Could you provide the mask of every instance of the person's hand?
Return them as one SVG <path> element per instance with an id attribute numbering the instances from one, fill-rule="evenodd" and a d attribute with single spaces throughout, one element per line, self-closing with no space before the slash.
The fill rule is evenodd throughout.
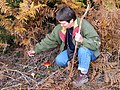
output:
<path id="1" fill-rule="evenodd" d="M 77 42 L 81 42 L 82 44 L 83 40 L 83 36 L 82 38 L 81 34 L 77 33 L 76 32 L 75 39 Z"/>
<path id="2" fill-rule="evenodd" d="M 28 53 L 28 57 L 29 56 L 32 57 L 30 56 L 35 56 L 35 51 L 33 50 L 31 50 L 26 53 Z"/>

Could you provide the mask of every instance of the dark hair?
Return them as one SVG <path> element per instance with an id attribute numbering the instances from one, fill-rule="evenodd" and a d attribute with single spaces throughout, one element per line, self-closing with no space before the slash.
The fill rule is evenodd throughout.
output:
<path id="1" fill-rule="evenodd" d="M 56 14 L 56 19 L 59 21 L 65 21 L 70 22 L 71 19 L 75 20 L 76 19 L 76 15 L 73 9 L 68 6 L 65 6 L 59 10 Z"/>

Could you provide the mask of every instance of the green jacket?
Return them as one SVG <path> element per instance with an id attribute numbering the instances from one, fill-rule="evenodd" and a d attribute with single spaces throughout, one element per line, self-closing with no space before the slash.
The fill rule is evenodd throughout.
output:
<path id="1" fill-rule="evenodd" d="M 58 46 L 60 46 L 60 51 L 63 51 L 64 50 L 65 42 L 65 36 L 66 30 L 62 27 L 61 26 L 59 23 L 53 30 L 50 34 L 47 34 L 45 38 L 41 40 L 41 42 L 36 44 L 35 48 L 34 49 L 36 53 L 38 53 L 48 50 L 52 48 L 54 48 Z M 78 43 L 78 48 L 82 46 L 90 49 L 95 51 L 95 53 L 94 53 L 96 57 L 100 55 L 100 40 L 99 36 L 93 27 L 87 20 L 83 19 L 82 25 L 81 28 L 81 32 L 80 32 L 83 37 L 84 38 L 82 43 Z M 73 36 L 73 42 L 75 45 L 75 33 L 78 32 L 79 28 L 78 28 L 80 20 L 80 18 L 77 18 L 74 23 L 74 28 L 72 38 Z"/>

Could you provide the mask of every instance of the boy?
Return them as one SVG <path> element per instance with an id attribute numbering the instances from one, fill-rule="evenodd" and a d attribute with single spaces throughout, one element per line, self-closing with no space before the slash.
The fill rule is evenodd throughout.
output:
<path id="1" fill-rule="evenodd" d="M 73 9 L 68 6 L 64 6 L 66 7 L 62 7 L 56 14 L 56 18 L 60 24 L 57 25 L 50 34 L 49 34 L 39 43 L 35 46 L 34 50 L 28 52 L 29 57 L 30 56 L 34 56 L 33 53 L 39 53 L 51 49 L 49 48 L 54 48 L 58 46 L 59 44 L 61 52 L 57 55 L 56 59 L 55 59 L 57 64 L 61 66 L 66 66 L 68 65 L 68 61 L 72 59 L 73 58 L 73 54 L 75 49 L 75 42 L 78 42 L 78 48 L 77 52 L 78 60 L 78 70 L 82 71 L 81 72 L 77 79 L 74 82 L 73 80 L 73 85 L 78 87 L 87 82 L 88 82 L 88 77 L 87 75 L 90 63 L 90 61 L 95 60 L 100 54 L 100 40 L 99 36 L 93 27 L 88 21 L 84 19 L 82 23 L 81 30 L 80 34 L 79 32 L 78 34 L 80 18 L 77 18 L 75 13 Z"/>

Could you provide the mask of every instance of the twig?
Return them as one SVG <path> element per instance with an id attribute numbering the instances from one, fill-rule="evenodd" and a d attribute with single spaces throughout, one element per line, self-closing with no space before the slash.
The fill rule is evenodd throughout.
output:
<path id="1" fill-rule="evenodd" d="M 67 87 L 71 80 L 71 78 L 69 77 L 63 82 L 65 83 L 61 83 L 63 84 L 59 86 L 63 88 L 66 90 L 65 88 Z M 61 90 L 63 90 L 62 88 Z"/>
<path id="2" fill-rule="evenodd" d="M 21 80 L 18 80 L 24 77 L 21 77 L 23 76 L 19 77 L 16 79 L 13 78 L 11 81 L 7 81 L 5 84 L 5 86 L 9 85 L 10 84 L 15 81 L 15 80 L 19 82 Z M 8 78 L 10 78 L 9 76 Z"/>
<path id="3" fill-rule="evenodd" d="M 0 64 L 3 64 L 1 65 L 6 66 L 6 64 L 2 62 L 0 62 Z"/>
<path id="4" fill-rule="evenodd" d="M 76 54 L 77 50 L 78 42 L 76 42 L 75 49 L 72 60 L 72 66 L 71 67 L 69 76 L 72 77 L 73 76 L 72 73 L 74 65 L 74 61 Z M 84 14 L 81 18 L 80 20 L 79 29 L 78 33 L 80 33 L 82 24 L 82 22 L 88 11 L 90 7 L 89 3 L 87 7 L 87 8 Z"/>
<path id="5" fill-rule="evenodd" d="M 67 70 L 68 70 L 68 67 L 66 67 L 66 68 L 59 72 L 57 76 L 55 77 L 54 78 L 54 79 L 58 78 L 61 74 Z"/>
<path id="6" fill-rule="evenodd" d="M 34 69 L 34 67 L 32 66 L 20 64 L 15 63 L 16 66 L 19 66 L 23 68 L 23 69 L 27 68 Z"/>
<path id="7" fill-rule="evenodd" d="M 38 82 L 38 85 L 41 85 L 47 80 L 51 77 L 56 73 L 60 71 L 58 70 L 54 72 L 46 78 L 41 80 L 42 81 Z M 42 88 L 42 86 L 38 88 L 41 90 L 40 88 Z"/>
<path id="8" fill-rule="evenodd" d="M 6 70 L 2 70 L 5 71 L 11 71 L 20 73 L 26 81 L 26 82 L 30 84 L 28 80 L 27 79 L 27 78 L 32 81 L 36 84 L 36 87 L 38 87 L 38 85 L 36 81 L 24 74 L 25 73 L 17 70 L 8 69 Z"/>
<path id="9" fill-rule="evenodd" d="M 6 50 L 7 46 L 8 46 L 10 45 L 6 43 L 8 42 L 6 41 L 3 51 L 3 55 Z"/>
<path id="10" fill-rule="evenodd" d="M 120 47 L 119 45 L 118 54 L 118 69 L 120 66 Z"/>
<path id="11" fill-rule="evenodd" d="M 13 87 L 16 87 L 21 85 L 21 83 L 7 87 L 2 88 L 1 90 L 5 90 L 9 89 Z"/>

